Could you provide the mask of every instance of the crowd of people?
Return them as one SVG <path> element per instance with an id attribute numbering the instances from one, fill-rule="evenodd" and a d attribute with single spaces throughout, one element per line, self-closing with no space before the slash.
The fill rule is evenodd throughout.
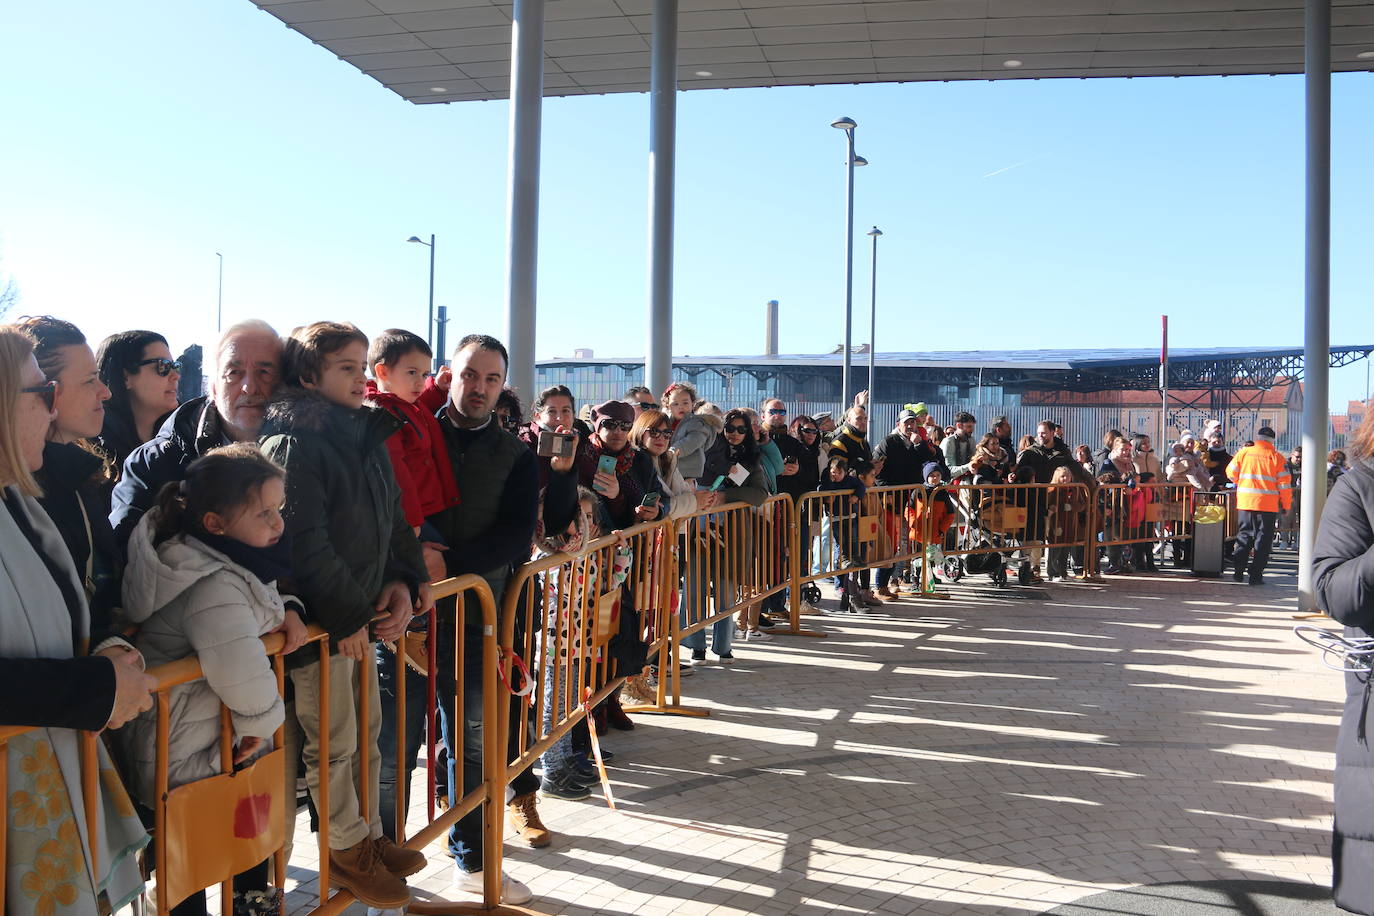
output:
<path id="1" fill-rule="evenodd" d="M 377 910 L 400 909 L 410 900 L 405 879 L 425 866 L 425 856 L 397 844 L 394 830 L 427 729 L 434 729 L 448 756 L 440 777 L 450 804 L 482 784 L 482 619 L 472 595 L 434 602 L 430 582 L 471 573 L 484 579 L 499 605 L 520 565 L 644 523 L 822 492 L 837 506 L 860 504 L 873 486 L 925 487 L 942 531 L 958 512 L 945 487 L 1034 482 L 1027 541 L 1071 542 L 1088 504 L 1072 496 L 1103 484 L 1177 483 L 1201 492 L 1234 487 L 1243 519 L 1234 575 L 1260 583 L 1279 510 L 1289 508 L 1288 472 L 1267 427 L 1233 457 L 1216 422 L 1197 438 L 1186 430 L 1160 460 L 1147 436 L 1108 432 L 1099 450 L 1065 445 L 1062 427 L 1047 419 L 1017 444 L 1007 417 L 995 417 L 981 436 L 967 411 L 942 428 L 924 403 L 905 406 L 890 434 L 870 435 L 866 393 L 842 414 L 791 415 L 780 398 L 730 410 L 704 401 L 686 381 L 587 406 L 563 385 L 538 391 L 527 417 L 518 393 L 506 387 L 508 356 L 501 342 L 483 334 L 464 337 L 440 371 L 424 338 L 395 328 L 370 339 L 351 323 L 315 322 L 283 336 L 261 320 L 234 324 L 216 342 L 208 394 L 178 404 L 179 365 L 161 334 L 138 330 L 112 335 L 93 351 L 80 329 L 58 318 L 34 317 L 0 328 L 0 483 L 4 488 L 0 724 L 36 727 L 10 744 L 9 786 L 46 812 L 10 805 L 8 830 L 41 851 L 74 835 L 83 807 L 74 729 L 111 730 L 119 779 L 100 781 L 101 834 L 84 840 L 101 871 L 72 881 L 74 899 L 119 908 L 142 886 L 134 863 L 156 795 L 156 725 L 148 667 L 197 655 L 205 679 L 172 689 L 169 783 L 174 788 L 220 772 L 220 706 L 231 712 L 235 766 L 249 765 L 283 728 L 288 800 L 302 770 L 311 800 L 321 799 L 321 739 L 328 742 L 327 826 L 331 880 Z M 614 692 L 593 716 L 512 781 L 507 816 L 529 846 L 550 845 L 537 798 L 586 799 L 596 782 L 587 729 L 634 728 Z M 787 603 L 779 591 L 687 636 L 683 673 L 709 660 L 729 665 L 735 640 L 767 642 Z M 895 567 L 866 562 L 847 523 L 825 519 L 850 557 L 836 582 L 841 613 L 899 598 Z M 457 895 L 482 894 L 483 838 L 480 809 L 458 821 L 447 837 Z M 234 877 L 236 913 L 279 912 L 265 861 Z M 687 570 L 680 585 L 683 619 L 700 620 L 723 585 Z M 24 888 L 28 862 L 9 857 L 8 902 L 16 913 L 43 909 Z M 260 636 L 284 634 L 288 689 L 282 697 Z M 1061 546 L 1049 550 L 1047 575 L 1060 580 L 1083 568 L 1082 552 Z M 440 696 L 463 696 L 463 710 L 438 703 L 438 722 L 427 720 L 427 676 Z M 618 550 L 597 587 L 619 588 L 631 559 Z M 582 698 L 547 695 L 544 726 Z M 328 666 L 307 642 L 308 623 L 327 632 Z M 504 902 L 529 901 L 528 887 L 503 874 Z M 203 892 L 177 904 L 177 916 L 204 914 Z M 564 609 L 547 607 L 543 626 L 567 632 Z M 370 732 L 358 734 L 358 703 L 367 704 Z M 1107 573 L 1131 569 L 1115 547 Z M 1041 550 L 1031 548 L 1032 577 L 1041 578 Z M 404 692 L 406 719 L 397 722 L 395 696 Z M 436 659 L 427 656 L 429 626 L 435 626 Z"/>

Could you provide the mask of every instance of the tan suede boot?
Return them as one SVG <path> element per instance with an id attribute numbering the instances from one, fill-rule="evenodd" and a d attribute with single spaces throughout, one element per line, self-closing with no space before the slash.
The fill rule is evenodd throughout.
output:
<path id="1" fill-rule="evenodd" d="M 372 840 L 367 838 L 344 850 L 331 850 L 329 855 L 330 883 L 349 891 L 364 904 L 381 909 L 404 907 L 410 903 L 411 897 L 404 881 L 386 869 Z"/>
<path id="2" fill-rule="evenodd" d="M 386 869 L 398 877 L 404 878 L 422 870 L 427 863 L 426 857 L 422 852 L 399 846 L 385 835 L 372 839 L 378 855 Z"/>
<path id="3" fill-rule="evenodd" d="M 508 803 L 506 811 L 508 822 L 513 826 L 528 845 L 534 848 L 548 847 L 552 840 L 552 834 L 543 824 L 536 807 L 536 793 L 532 792 L 514 798 Z"/>

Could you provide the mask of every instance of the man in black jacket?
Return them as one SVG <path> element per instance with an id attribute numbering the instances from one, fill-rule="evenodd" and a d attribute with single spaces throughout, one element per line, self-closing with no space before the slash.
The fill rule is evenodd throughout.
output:
<path id="1" fill-rule="evenodd" d="M 946 480 L 950 476 L 941 450 L 926 438 L 921 416 L 914 409 L 906 408 L 899 413 L 897 427 L 876 446 L 873 459 L 882 462 L 876 479 L 881 486 L 914 486 L 924 484 L 923 466 L 930 462 L 938 463 Z M 899 596 L 889 585 L 896 566 L 880 568 L 877 572 L 877 595 L 885 599 L 893 599 Z"/>
<path id="2" fill-rule="evenodd" d="M 1037 441 L 1018 455 L 1013 473 L 1017 484 L 1049 484 L 1057 467 L 1067 467 L 1077 482 L 1091 483 L 1087 473 L 1078 462 L 1073 459 L 1071 451 L 1055 434 L 1056 424 L 1053 420 L 1043 420 L 1037 425 Z M 1027 540 L 1044 542 L 1048 528 L 1047 521 L 1048 505 L 1044 490 L 1031 491 L 1027 503 Z M 1032 575 L 1037 581 L 1040 577 L 1039 568 L 1041 548 L 1032 546 L 1029 550 L 1032 567 Z"/>
<path id="3" fill-rule="evenodd" d="M 153 506 L 164 483 L 182 480 L 185 467 L 211 449 L 236 442 L 255 442 L 263 423 L 265 409 L 281 380 L 282 343 L 276 331 L 263 321 L 249 319 L 224 330 L 216 349 L 215 373 L 209 395 L 182 403 L 166 420 L 156 436 L 133 451 L 125 461 L 122 476 L 113 491 L 110 521 L 121 551 L 142 515 Z"/>
<path id="4" fill-rule="evenodd" d="M 534 453 L 492 418 L 509 369 L 507 352 L 501 343 L 488 335 L 470 335 L 461 339 L 453 357 L 448 401 L 438 414 L 462 503 L 426 519 L 438 529 L 449 547 L 444 556 L 449 576 L 476 574 L 488 581 L 499 612 L 514 568 L 529 559 L 539 510 L 539 475 Z M 455 785 L 454 757 L 449 758 L 449 798 L 455 801 L 481 785 L 484 735 L 482 703 L 484 680 L 482 657 L 483 621 L 477 601 L 469 596 L 457 621 L 466 627 L 462 723 L 454 723 L 447 710 L 440 718 L 445 743 L 450 749 L 461 748 L 464 760 L 462 786 Z M 457 823 L 449 835 L 448 848 L 458 863 L 452 887 L 463 897 L 481 896 L 484 844 L 481 807 Z M 436 666 L 439 694 L 452 696 L 456 652 L 455 601 L 441 602 L 435 620 L 439 627 Z M 541 826 L 533 804 L 539 782 L 527 769 L 511 782 L 515 797 L 507 807 L 522 829 Z M 533 897 L 526 886 L 512 878 L 502 877 L 502 901 L 508 904 L 520 905 Z M 521 704 L 511 703 L 510 745 L 515 746 L 524 723 Z M 409 771 L 396 777 L 401 786 L 409 785 Z"/>

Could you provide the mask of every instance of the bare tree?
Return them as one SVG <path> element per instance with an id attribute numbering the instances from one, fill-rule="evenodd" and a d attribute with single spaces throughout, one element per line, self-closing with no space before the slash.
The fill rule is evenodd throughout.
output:
<path id="1" fill-rule="evenodd" d="M 0 281 L 0 321 L 6 319 L 10 312 L 19 303 L 19 290 L 12 277 L 7 277 Z"/>

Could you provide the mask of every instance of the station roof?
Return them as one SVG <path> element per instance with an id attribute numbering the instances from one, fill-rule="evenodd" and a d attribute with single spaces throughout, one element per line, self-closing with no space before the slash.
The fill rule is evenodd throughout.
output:
<path id="1" fill-rule="evenodd" d="M 1299 73 L 1303 63 L 1303 0 L 679 0 L 679 86 L 687 89 L 945 80 L 1268 74 Z M 509 92 L 511 0 L 250 0 L 287 25 L 413 103 L 434 103 L 505 98 Z M 545 94 L 555 96 L 647 91 L 652 0 L 550 0 L 547 8 Z M 1374 0 L 1332 0 L 1332 70 L 1374 70 L 1374 58 L 1358 56 L 1374 50 Z"/>
<path id="2" fill-rule="evenodd" d="M 1071 391 L 1146 390 L 1157 387 L 1160 352 L 1154 349 L 1085 349 L 1081 350 L 877 352 L 874 365 L 900 374 L 903 378 L 961 385 L 982 384 L 1031 388 L 1039 385 Z M 1304 348 L 1238 347 L 1234 348 L 1182 348 L 1169 350 L 1169 381 L 1171 387 L 1265 389 L 1302 378 Z M 834 375 L 842 365 L 841 352 L 818 354 L 738 356 L 674 356 L 673 365 L 690 373 L 712 371 L 725 374 L 745 372 L 755 375 Z M 538 367 L 620 366 L 630 370 L 642 367 L 643 358 L 559 358 L 538 361 Z M 1330 347 L 1330 366 L 1340 367 L 1374 354 L 1374 345 Z M 852 361 L 857 371 L 865 371 L 869 354 L 853 352 Z"/>

